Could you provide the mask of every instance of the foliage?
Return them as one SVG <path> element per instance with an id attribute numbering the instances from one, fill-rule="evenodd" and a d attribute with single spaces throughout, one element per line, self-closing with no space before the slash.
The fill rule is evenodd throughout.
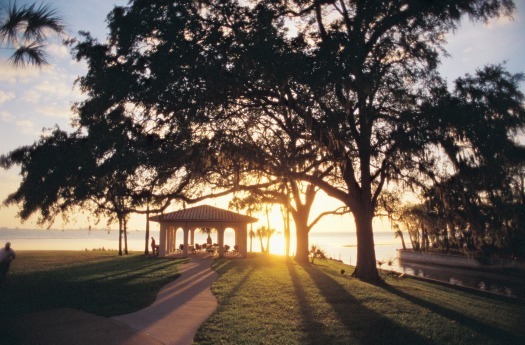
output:
<path id="1" fill-rule="evenodd" d="M 202 227 L 204 228 L 199 228 L 199 231 L 204 234 L 207 234 L 207 244 L 209 244 L 211 245 L 213 241 L 211 238 L 211 233 L 217 230 L 214 228 L 206 227 Z"/>
<path id="2" fill-rule="evenodd" d="M 525 233 L 523 225 L 525 221 L 525 210 L 522 198 L 523 185 L 504 184 L 502 189 L 494 188 L 486 195 L 483 189 L 472 189 L 473 180 L 452 183 L 449 179 L 446 184 L 441 184 L 428 191 L 425 196 L 423 204 L 409 205 L 401 209 L 396 220 L 398 226 L 402 225 L 409 233 L 413 249 L 419 251 L 427 251 L 431 248 L 446 252 L 464 252 L 481 256 L 495 256 L 513 258 L 525 258 Z M 465 203 L 467 194 L 470 202 Z M 518 176 L 514 176 L 513 180 L 522 178 Z"/>
<path id="3" fill-rule="evenodd" d="M 162 138 L 158 135 L 149 133 L 139 124 L 134 123 L 124 114 L 122 109 L 113 109 L 111 113 L 95 122 L 81 121 L 78 130 L 72 133 L 67 133 L 57 128 L 32 145 L 19 148 L 0 158 L 0 165 L 6 169 L 19 164 L 21 168 L 22 181 L 17 191 L 9 195 L 3 204 L 7 205 L 16 204 L 20 206 L 20 219 L 25 220 L 35 213 L 39 211 L 41 224 L 52 224 L 58 214 L 67 219 L 67 215 L 78 210 L 88 211 L 96 217 L 104 216 L 108 217 L 108 223 L 118 219 L 120 232 L 124 233 L 127 217 L 130 212 L 142 212 L 145 204 L 157 206 L 156 212 L 168 206 L 171 199 L 188 195 L 184 193 L 190 186 L 189 180 L 190 166 L 184 163 L 185 158 L 190 159 L 191 154 L 182 154 L 182 143 L 175 138 Z M 178 155 L 179 159 L 173 159 L 171 155 Z M 121 242 L 119 248 L 121 253 Z"/>
<path id="4" fill-rule="evenodd" d="M 415 162 L 412 158 L 424 152 L 434 126 L 429 125 L 430 119 L 444 116 L 442 112 L 433 117 L 428 114 L 435 108 L 421 106 L 434 97 L 432 89 L 444 85 L 436 73 L 445 33 L 456 28 L 462 15 L 467 14 L 474 20 L 485 20 L 512 12 L 513 2 L 485 0 L 424 2 L 386 1 L 264 1 L 247 4 L 231 1 L 186 2 L 159 1 L 154 7 L 143 1 L 134 1 L 127 7 L 115 7 L 109 18 L 110 35 L 108 45 L 97 44 L 89 38 L 77 46 L 78 56 L 90 62 L 90 73 L 80 81 L 84 85 L 98 85 L 104 76 L 117 70 L 123 87 L 109 94 L 118 98 L 122 94 L 140 108 L 149 121 L 162 124 L 183 125 L 187 130 L 226 136 L 230 142 L 237 139 L 229 135 L 235 127 L 241 133 L 263 127 L 275 133 L 272 138 L 281 138 L 289 154 L 294 147 L 308 147 L 316 165 L 323 164 L 332 168 L 330 175 L 317 175 L 309 168 L 294 171 L 294 177 L 314 184 L 349 207 L 355 216 L 359 248 L 356 276 L 369 281 L 377 281 L 372 225 L 378 199 L 387 181 L 403 180 L 417 163 L 427 167 L 432 161 Z M 220 163 L 225 157 L 219 152 L 212 159 Z M 255 130 L 254 143 L 262 136 Z M 272 162 L 261 157 L 263 164 Z M 229 164 L 238 164 L 232 159 Z M 236 174 L 230 177 L 235 182 Z"/>
<path id="5" fill-rule="evenodd" d="M 255 230 L 255 235 L 259 238 L 261 247 L 261 252 L 264 253 L 269 253 L 270 248 L 269 247 L 270 239 L 276 232 L 277 231 L 273 228 L 269 228 L 264 226 L 261 226 Z M 266 248 L 264 245 L 263 240 L 266 239 L 267 241 Z"/>
<path id="6" fill-rule="evenodd" d="M 381 282 L 376 268 L 372 222 L 378 208 L 378 200 L 389 183 L 425 184 L 438 164 L 437 149 L 442 148 L 451 158 L 468 152 L 498 153 L 497 147 L 482 140 L 490 134 L 499 140 L 523 124 L 523 106 L 514 87 L 519 78 L 493 69 L 477 78 L 466 77 L 458 80 L 456 94 L 450 94 L 437 72 L 446 34 L 457 27 L 462 15 L 484 21 L 512 13 L 515 4 L 510 0 L 376 1 L 294 1 L 284 0 L 247 2 L 229 1 L 155 1 L 134 0 L 125 7 L 115 7 L 108 17 L 109 35 L 106 43 L 99 43 L 87 34 L 74 48 L 76 58 L 87 62 L 89 70 L 78 82 L 89 98 L 76 106 L 79 124 L 85 131 L 113 116 L 130 123 L 142 133 L 154 134 L 159 140 L 175 140 L 177 145 L 161 145 L 155 148 L 169 157 L 194 156 L 195 160 L 183 159 L 195 178 L 208 182 L 227 181 L 227 186 L 237 186 L 242 173 L 253 173 L 256 181 L 262 174 L 262 183 L 280 184 L 285 180 L 300 180 L 338 199 L 354 214 L 358 242 L 356 277 L 370 282 Z M 505 157 L 516 150 L 511 140 L 505 140 Z M 185 169 L 168 169 L 173 174 L 186 173 Z M 472 145 L 466 150 L 458 150 L 464 141 Z M 456 169 L 466 162 L 451 159 Z M 171 198 L 175 193 L 159 193 L 158 197 Z M 500 158 L 483 161 L 492 167 Z M 252 155 L 254 160 L 238 159 Z M 225 149 L 232 144 L 236 150 Z"/>
<path id="7" fill-rule="evenodd" d="M 424 251 L 434 248 L 444 251 L 468 251 L 486 255 L 523 256 L 523 229 L 522 225 L 523 206 L 523 165 L 525 151 L 512 134 L 520 131 L 525 123 L 524 97 L 519 88 L 519 84 L 523 79 L 523 75 L 510 75 L 500 64 L 477 70 L 475 74 L 457 80 L 453 93 L 443 89 L 436 91 L 435 103 L 423 105 L 431 109 L 429 114 L 445 114 L 440 117 L 432 117 L 431 125 L 435 133 L 429 132 L 432 139 L 428 144 L 428 151 L 425 155 L 434 157 L 435 164 L 418 168 L 417 184 L 422 192 L 422 203 L 401 208 L 390 205 L 386 208 L 391 215 L 396 214 L 397 219 L 410 233 L 413 249 Z"/>
<path id="8" fill-rule="evenodd" d="M 257 343 L 280 344 L 467 344 L 491 344 L 522 343 L 525 338 L 525 333 L 522 327 L 525 315 L 523 303 L 464 292 L 451 288 L 410 279 L 387 278 L 386 285 L 374 286 L 349 277 L 352 268 L 327 259 L 315 265 L 300 265 L 295 262 L 275 257 L 262 256 L 257 258 L 242 260 L 216 260 L 214 267 L 220 275 L 211 288 L 219 303 L 217 310 L 200 328 L 194 340 L 196 344 L 226 343 L 231 344 L 253 344 Z M 341 269 L 348 273 L 341 276 Z"/>
<path id="9" fill-rule="evenodd" d="M 44 51 L 45 45 L 45 41 L 51 32 L 59 36 L 64 33 L 64 27 L 63 20 L 58 14 L 56 10 L 47 5 L 43 4 L 38 5 L 36 3 L 25 5 L 18 7 L 15 0 L 8 5 L 2 6 L 1 10 L 6 12 L 2 14 L 0 11 L 0 43 L 7 49 L 15 50 L 10 59 L 14 66 L 24 66 L 29 65 L 41 66 L 47 64 Z"/>
<path id="10" fill-rule="evenodd" d="M 314 264 L 314 259 L 317 258 L 324 260 L 326 259 L 326 255 L 325 251 L 316 245 L 312 245 L 309 252 L 311 257 L 311 263 Z"/>

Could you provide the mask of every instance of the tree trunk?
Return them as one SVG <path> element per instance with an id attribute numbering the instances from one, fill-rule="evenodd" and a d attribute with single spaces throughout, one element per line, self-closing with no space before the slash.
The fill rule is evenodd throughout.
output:
<path id="1" fill-rule="evenodd" d="M 284 227 L 285 247 L 285 257 L 288 259 L 290 255 L 290 236 L 291 238 L 290 231 L 290 213 L 288 209 L 288 207 L 285 207 Z"/>
<path id="2" fill-rule="evenodd" d="M 296 238 L 297 246 L 296 251 L 295 260 L 300 263 L 309 263 L 309 229 L 305 220 L 300 215 L 297 217 L 293 217 L 296 225 Z"/>
<path id="3" fill-rule="evenodd" d="M 261 249 L 261 253 L 265 253 L 265 250 L 263 241 L 263 237 L 261 236 L 259 236 Z"/>
<path id="4" fill-rule="evenodd" d="M 413 230 L 412 232 L 409 228 L 409 237 L 411 244 L 413 252 L 414 251 L 419 251 L 418 243 L 419 243 L 416 236 L 413 235 Z"/>
<path id="5" fill-rule="evenodd" d="M 253 234 L 253 230 L 251 230 L 250 233 L 250 250 L 248 251 L 252 252 L 252 247 L 254 235 Z"/>
<path id="6" fill-rule="evenodd" d="M 404 238 L 404 236 L 401 230 L 398 230 L 397 233 L 401 240 L 402 244 L 402 249 L 405 250 L 406 250 L 406 246 Z"/>
<path id="7" fill-rule="evenodd" d="M 119 232 L 119 248 L 118 255 L 121 256 L 122 256 L 122 219 L 121 215 L 118 215 L 119 229 L 118 234 Z"/>
<path id="8" fill-rule="evenodd" d="M 268 204 L 265 205 L 265 210 L 267 222 L 267 229 L 270 229 L 270 224 L 269 213 Z"/>
<path id="9" fill-rule="evenodd" d="M 450 249 L 450 244 L 448 236 L 448 233 L 446 229 L 442 232 L 444 232 L 444 239 L 443 239 L 446 252 L 447 253 L 449 253 Z"/>
<path id="10" fill-rule="evenodd" d="M 124 217 L 123 224 L 124 222 L 124 252 L 127 256 L 128 254 L 128 249 L 127 232 L 127 217 Z"/>
<path id="11" fill-rule="evenodd" d="M 353 276 L 361 280 L 372 283 L 378 283 L 382 281 L 378 273 L 376 265 L 375 247 L 374 243 L 372 222 L 373 216 L 364 210 L 359 212 L 354 212 L 354 217 L 356 226 L 357 244 L 357 260 L 355 269 Z"/>
<path id="12" fill-rule="evenodd" d="M 425 229 L 426 228 L 422 227 L 421 232 L 420 243 L 420 247 L 422 252 L 426 252 L 425 237 L 426 239 L 425 233 Z"/>
<path id="13" fill-rule="evenodd" d="M 145 255 L 149 255 L 149 237 L 150 232 L 149 223 L 149 205 L 147 205 L 146 220 L 146 225 L 145 244 L 145 249 L 144 253 Z"/>

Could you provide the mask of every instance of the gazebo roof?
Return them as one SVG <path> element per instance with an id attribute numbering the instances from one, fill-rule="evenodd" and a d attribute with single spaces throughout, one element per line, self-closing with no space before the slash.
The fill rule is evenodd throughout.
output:
<path id="1" fill-rule="evenodd" d="M 259 219 L 211 206 L 207 205 L 202 205 L 177 211 L 156 216 L 150 217 L 149 220 L 157 222 L 239 222 L 250 223 L 257 222 Z"/>

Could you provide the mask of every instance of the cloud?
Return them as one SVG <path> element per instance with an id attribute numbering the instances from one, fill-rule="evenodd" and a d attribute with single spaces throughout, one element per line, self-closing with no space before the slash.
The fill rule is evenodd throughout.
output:
<path id="1" fill-rule="evenodd" d="M 47 48 L 46 50 L 51 57 L 58 59 L 71 58 L 69 54 L 68 50 L 65 45 L 59 44 L 50 44 Z"/>
<path id="2" fill-rule="evenodd" d="M 70 119 L 72 115 L 71 111 L 63 106 L 55 105 L 48 105 L 38 108 L 37 110 L 39 113 L 47 117 L 54 118 L 66 119 Z"/>
<path id="3" fill-rule="evenodd" d="M 39 78 L 37 83 L 28 88 L 27 85 L 18 89 L 21 95 L 18 99 L 18 104 L 19 108 L 23 108 L 27 112 L 39 113 L 47 117 L 60 118 L 69 118 L 70 114 L 69 110 L 73 102 L 79 101 L 82 97 L 78 88 L 73 88 L 72 83 L 68 80 L 68 76 L 58 73 L 49 74 L 45 74 L 46 79 Z"/>
<path id="4" fill-rule="evenodd" d="M 2 112 L 0 112 L 0 120 L 3 122 L 8 123 L 12 123 L 15 119 L 15 117 L 9 113 L 4 111 Z"/>
<path id="5" fill-rule="evenodd" d="M 37 129 L 37 126 L 35 122 L 30 120 L 18 120 L 14 122 L 14 123 L 18 129 L 18 130 L 21 134 L 28 135 L 32 137 L 39 137 L 42 133 L 41 129 Z"/>
<path id="6" fill-rule="evenodd" d="M 7 92 L 0 90 L 0 104 L 4 103 L 10 100 L 15 98 L 15 93 L 13 92 Z"/>
<path id="7" fill-rule="evenodd" d="M 33 135 L 40 136 L 40 131 L 36 130 L 36 124 L 34 121 L 25 119 L 16 119 L 14 116 L 7 112 L 0 112 L 0 121 L 16 126 L 16 127 L 20 133 Z"/>
<path id="8" fill-rule="evenodd" d="M 0 62 L 0 69 L 3 73 L 0 73 L 0 81 L 11 84 L 15 84 L 22 83 L 26 84 L 31 82 L 40 75 L 43 69 L 37 69 L 39 68 L 29 66 L 25 68 L 15 68 L 12 64 L 5 60 Z"/>
<path id="9" fill-rule="evenodd" d="M 20 99 L 21 101 L 33 104 L 35 104 L 39 103 L 42 97 L 42 95 L 38 92 L 35 90 L 31 89 L 31 90 L 26 91 Z"/>
<path id="10" fill-rule="evenodd" d="M 517 11 L 513 14 L 513 18 L 503 16 L 492 20 L 488 24 L 470 21 L 468 17 L 463 18 L 457 30 L 448 34 L 446 38 L 448 42 L 445 46 L 446 50 L 451 54 L 451 58 L 442 59 L 441 72 L 449 81 L 467 73 L 474 73 L 476 69 L 488 64 L 496 64 L 507 61 L 507 69 L 513 73 L 525 71 L 525 65 L 522 58 L 525 53 L 525 46 L 520 44 L 525 28 L 525 1 L 519 1 L 517 5 Z"/>
<path id="11" fill-rule="evenodd" d="M 41 92 L 48 96 L 63 98 L 72 98 L 73 90 L 71 86 L 65 81 L 58 77 L 57 80 L 47 80 L 43 81 L 35 86 L 34 88 L 37 92 Z"/>

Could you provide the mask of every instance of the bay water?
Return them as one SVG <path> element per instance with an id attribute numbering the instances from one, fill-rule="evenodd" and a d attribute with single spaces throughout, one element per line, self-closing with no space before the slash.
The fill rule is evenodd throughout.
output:
<path id="1" fill-rule="evenodd" d="M 14 250 L 81 250 L 104 249 L 116 250 L 118 246 L 118 231 L 105 229 L 7 229 L 0 229 L 0 244 L 10 241 Z M 341 260 L 347 264 L 356 265 L 357 243 L 355 233 L 311 231 L 310 236 L 310 243 L 325 251 L 327 257 Z M 375 237 L 376 259 L 382 262 L 389 261 L 395 265 L 397 255 L 396 250 L 401 247 L 400 240 L 395 238 L 393 232 L 376 232 Z M 132 251 L 143 251 L 145 247 L 145 230 L 128 230 L 128 249 Z M 270 253 L 284 255 L 284 237 L 282 233 L 278 233 L 271 237 L 270 246 Z M 234 230 L 225 230 L 225 244 L 234 245 Z M 205 243 L 207 235 L 196 230 L 195 235 L 195 243 Z M 259 253 L 261 249 L 260 239 L 253 237 L 252 250 Z M 296 246 L 295 233 L 291 233 L 291 254 L 294 255 Z M 180 229 L 176 235 L 176 246 L 183 242 L 183 234 Z M 154 237 L 159 243 L 159 230 L 150 230 L 150 237 Z M 213 242 L 218 242 L 216 233 L 211 233 Z M 267 246 L 266 239 L 262 245 Z M 250 238 L 247 245 L 250 246 Z"/>
<path id="2" fill-rule="evenodd" d="M 437 280 L 453 285 L 473 288 L 503 295 L 525 299 L 525 273 L 502 274 L 495 272 L 459 269 L 455 268 L 412 264 L 400 264 L 397 259 L 397 250 L 402 247 L 400 239 L 395 237 L 393 232 L 375 232 L 374 236 L 376 257 L 382 268 L 423 278 Z M 0 246 L 10 240 L 13 250 L 91 250 L 95 249 L 114 250 L 118 249 L 118 230 L 84 229 L 9 229 L 1 228 L 0 233 Z M 327 257 L 339 260 L 346 264 L 355 265 L 357 254 L 357 244 L 355 232 L 334 232 L 312 231 L 309 238 L 310 245 L 315 245 L 324 251 Z M 128 230 L 128 250 L 144 252 L 145 244 L 145 230 Z M 271 237 L 270 246 L 270 253 L 284 255 L 284 237 L 282 233 L 278 233 Z M 233 230 L 225 230 L 225 243 L 233 247 L 235 238 Z M 207 234 L 195 231 L 195 243 L 206 243 Z M 261 246 L 259 238 L 253 238 L 251 249 L 255 252 L 260 252 Z M 291 256 L 295 255 L 296 242 L 295 233 L 291 233 Z M 176 247 L 183 242 L 183 234 L 180 229 L 176 234 Z M 151 230 L 149 235 L 159 242 L 159 230 Z M 211 233 L 212 242 L 218 242 L 217 233 Z M 248 248 L 250 248 L 250 239 L 248 239 Z M 266 239 L 262 245 L 267 246 Z M 409 236 L 404 236 L 407 241 Z"/>

